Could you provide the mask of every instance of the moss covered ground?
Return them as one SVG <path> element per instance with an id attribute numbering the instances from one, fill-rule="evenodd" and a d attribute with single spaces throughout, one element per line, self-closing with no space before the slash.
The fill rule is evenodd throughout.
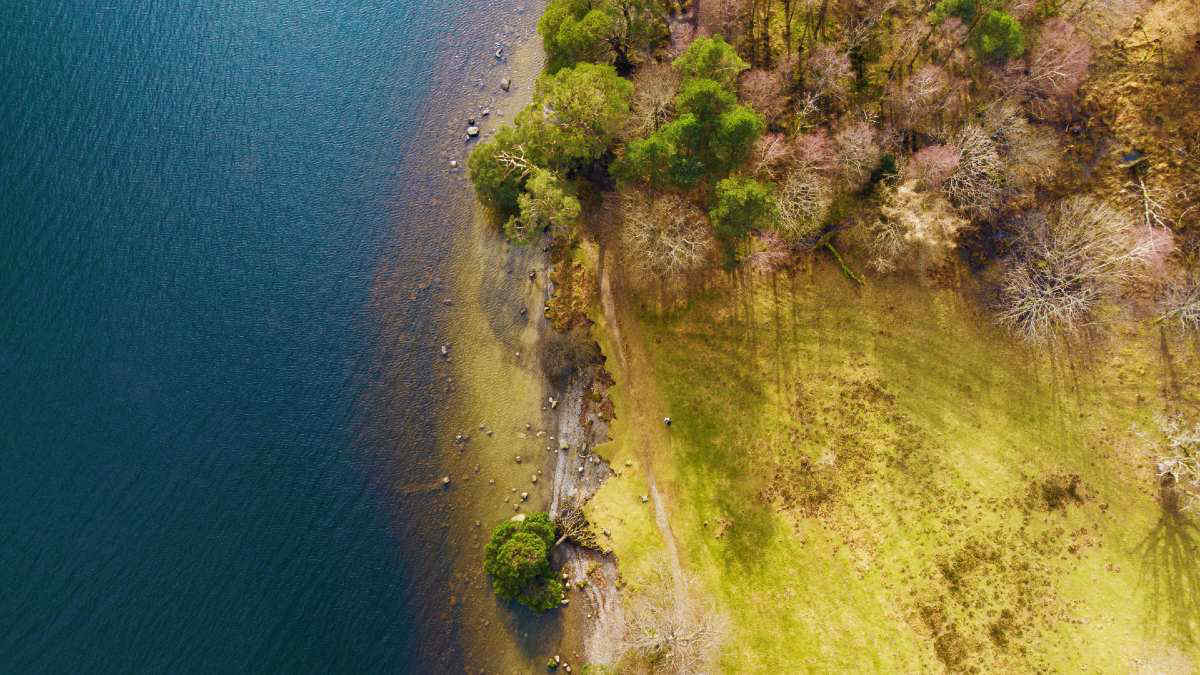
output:
<path id="1" fill-rule="evenodd" d="M 957 291 L 928 289 L 904 280 L 856 287 L 819 259 L 807 271 L 742 277 L 715 284 L 680 309 L 659 313 L 618 292 L 618 327 L 597 308 L 599 335 L 617 384 L 610 390 L 616 410 L 612 442 L 597 449 L 620 471 L 588 506 L 596 527 L 610 530 L 629 596 L 662 590 L 647 586 L 667 554 L 651 508 L 640 500 L 651 472 L 668 505 L 670 526 L 683 563 L 731 620 L 719 661 L 722 671 L 1010 671 L 1187 672 L 1200 664 L 1200 522 L 1164 514 L 1156 496 L 1150 432 L 1155 414 L 1200 402 L 1200 346 L 1149 325 L 1128 323 L 1100 341 L 1063 343 L 1049 353 L 1014 344 Z M 653 423 L 666 414 L 675 421 L 669 430 Z"/>

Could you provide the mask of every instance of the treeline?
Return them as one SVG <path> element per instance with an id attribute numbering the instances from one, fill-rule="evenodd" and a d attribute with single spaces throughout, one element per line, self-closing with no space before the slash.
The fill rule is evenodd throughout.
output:
<path id="1" fill-rule="evenodd" d="M 664 289 L 714 265 L 772 271 L 819 247 L 847 251 L 845 268 L 865 267 L 877 274 L 907 273 L 926 280 L 963 263 L 993 288 L 995 316 L 1017 335 L 1035 342 L 1089 330 L 1105 303 L 1151 280 L 1161 300 L 1160 318 L 1188 328 L 1200 328 L 1200 284 L 1180 266 L 1176 232 L 1186 224 L 1144 181 L 1151 164 L 1131 154 L 1127 171 L 1137 210 L 1081 179 L 1072 148 L 1082 139 L 1077 97 L 1098 46 L 1129 20 L 1118 3 L 1087 5 L 1081 0 L 942 0 L 936 3 L 852 0 L 724 0 L 700 7 L 697 35 L 679 17 L 695 18 L 697 8 L 642 0 L 553 0 L 538 25 L 549 60 L 528 107 L 473 153 L 468 166 L 479 197 L 510 240 L 522 243 L 545 235 L 567 241 L 577 235 L 584 202 L 618 212 L 625 257 L 642 279 Z"/>

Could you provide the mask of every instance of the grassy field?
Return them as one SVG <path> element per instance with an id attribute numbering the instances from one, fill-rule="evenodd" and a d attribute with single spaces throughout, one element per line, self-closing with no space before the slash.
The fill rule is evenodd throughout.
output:
<path id="1" fill-rule="evenodd" d="M 1200 661 L 1200 533 L 1196 521 L 1164 516 L 1155 494 L 1152 441 L 1155 415 L 1171 408 L 1196 412 L 1200 385 L 1198 346 L 1143 324 L 1118 333 L 1101 345 L 1061 344 L 1053 357 L 1014 344 L 956 292 L 880 282 L 858 289 L 821 262 L 809 271 L 737 280 L 708 290 L 683 309 L 660 315 L 626 300 L 618 326 L 628 360 L 615 360 L 614 328 L 601 318 L 597 328 L 615 378 L 613 441 L 599 449 L 620 470 L 589 506 L 596 527 L 609 530 L 630 594 L 660 591 L 649 584 L 663 564 L 664 546 L 651 509 L 640 501 L 650 471 L 669 504 L 670 524 L 685 569 L 696 576 L 731 622 L 718 665 L 723 671 L 1000 671 L 1191 672 Z M 644 428 L 665 415 L 675 419 L 671 430 Z"/>

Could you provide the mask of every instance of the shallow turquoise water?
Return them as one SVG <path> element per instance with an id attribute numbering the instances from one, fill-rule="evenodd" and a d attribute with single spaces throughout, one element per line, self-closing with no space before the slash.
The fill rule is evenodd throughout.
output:
<path id="1" fill-rule="evenodd" d="M 434 278 L 446 255 L 446 234 L 405 218 L 414 136 L 440 43 L 464 9 L 445 0 L 279 1 L 9 0 L 0 7 L 0 201 L 0 476 L 0 669 L 6 672 L 431 670 L 456 667 L 452 630 L 422 592 L 440 585 L 439 534 L 422 525 L 426 507 L 395 486 L 435 479 L 430 443 L 437 402 L 429 356 L 437 343 L 435 286 L 379 318 L 381 258 L 413 277 Z"/>

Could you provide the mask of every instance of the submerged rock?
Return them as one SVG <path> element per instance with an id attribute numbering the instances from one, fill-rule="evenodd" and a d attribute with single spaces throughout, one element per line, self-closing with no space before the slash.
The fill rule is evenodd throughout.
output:
<path id="1" fill-rule="evenodd" d="M 509 78 L 503 78 L 500 82 L 500 88 L 505 91 L 509 91 L 511 86 L 511 82 Z"/>

